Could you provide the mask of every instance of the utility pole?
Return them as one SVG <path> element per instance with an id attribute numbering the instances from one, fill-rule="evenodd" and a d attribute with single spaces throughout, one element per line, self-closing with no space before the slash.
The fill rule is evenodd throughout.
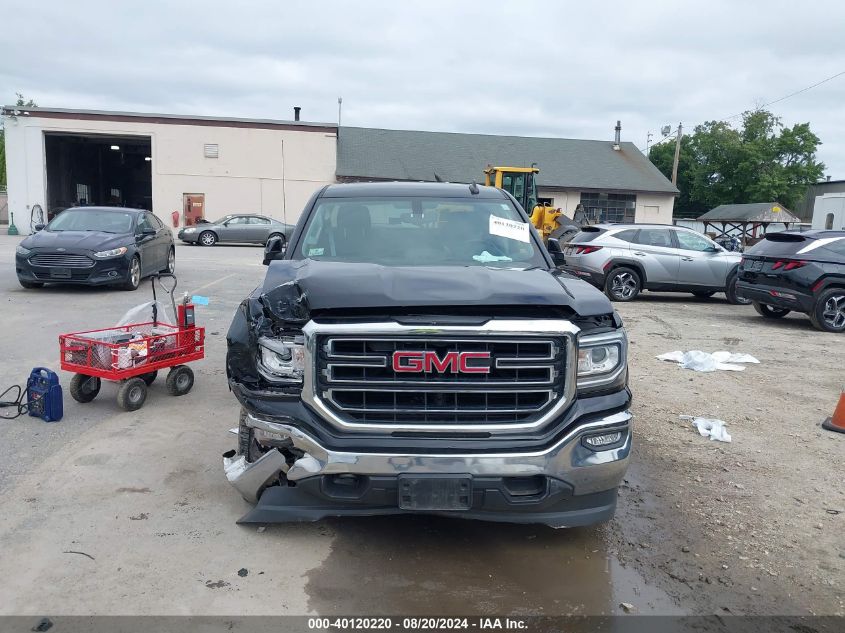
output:
<path id="1" fill-rule="evenodd" d="M 676 144 L 672 172 L 672 176 L 671 181 L 673 185 L 677 186 L 677 176 L 679 160 L 681 142 L 682 134 L 682 125 L 683 124 L 679 123 L 676 139 Z"/>
<path id="2" fill-rule="evenodd" d="M 338 97 L 338 126 L 340 127 L 341 123 L 341 119 L 342 101 L 342 97 Z"/>

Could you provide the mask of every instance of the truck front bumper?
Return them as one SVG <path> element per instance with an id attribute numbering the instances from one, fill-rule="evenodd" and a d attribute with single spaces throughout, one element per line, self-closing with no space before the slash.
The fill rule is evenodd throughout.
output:
<path id="1" fill-rule="evenodd" d="M 243 422 L 253 430 L 260 443 L 290 447 L 302 455 L 289 465 L 279 450 L 273 449 L 251 464 L 233 450 L 222 456 L 227 478 L 246 500 L 258 504 L 240 520 L 241 524 L 317 520 L 331 516 L 399 514 L 411 512 L 520 523 L 542 523 L 559 528 L 593 524 L 610 519 L 615 511 L 616 491 L 626 471 L 631 449 L 631 413 L 622 411 L 581 423 L 548 448 L 536 452 L 430 453 L 341 452 L 327 448 L 297 427 L 247 414 Z M 463 477 L 468 483 L 468 509 L 408 509 L 400 500 L 403 479 L 447 476 Z M 591 447 L 585 438 L 619 432 L 619 439 L 600 448 Z M 283 486 L 276 485 L 282 476 Z"/>

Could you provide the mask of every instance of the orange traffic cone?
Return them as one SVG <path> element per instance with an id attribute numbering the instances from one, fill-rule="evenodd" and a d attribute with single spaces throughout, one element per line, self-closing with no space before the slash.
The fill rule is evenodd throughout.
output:
<path id="1" fill-rule="evenodd" d="M 845 433 L 845 389 L 841 394 L 838 404 L 832 416 L 828 418 L 821 424 L 824 429 L 841 433 Z"/>

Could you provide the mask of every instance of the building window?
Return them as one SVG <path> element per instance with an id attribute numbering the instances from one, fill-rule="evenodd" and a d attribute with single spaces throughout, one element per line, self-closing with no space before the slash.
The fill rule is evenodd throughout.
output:
<path id="1" fill-rule="evenodd" d="M 77 204 L 81 205 L 90 204 L 89 189 L 88 185 L 82 184 L 76 184 L 76 200 Z"/>
<path id="2" fill-rule="evenodd" d="M 832 230 L 833 226 L 834 219 L 834 215 L 833 213 L 829 213 L 826 217 L 825 226 L 825 230 Z"/>
<path id="3" fill-rule="evenodd" d="M 582 192 L 580 202 L 589 221 L 594 222 L 619 223 L 634 223 L 636 207 L 636 194 L 596 193 Z"/>
<path id="4" fill-rule="evenodd" d="M 207 158 L 215 158 L 215 159 L 219 157 L 219 144 L 204 144 L 204 156 Z"/>

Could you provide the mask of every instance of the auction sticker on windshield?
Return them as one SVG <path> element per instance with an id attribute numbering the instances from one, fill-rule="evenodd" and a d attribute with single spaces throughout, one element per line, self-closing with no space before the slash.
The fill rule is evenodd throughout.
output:
<path id="1" fill-rule="evenodd" d="M 530 240 L 528 224 L 511 220 L 493 215 L 489 217 L 489 234 L 529 243 Z"/>

